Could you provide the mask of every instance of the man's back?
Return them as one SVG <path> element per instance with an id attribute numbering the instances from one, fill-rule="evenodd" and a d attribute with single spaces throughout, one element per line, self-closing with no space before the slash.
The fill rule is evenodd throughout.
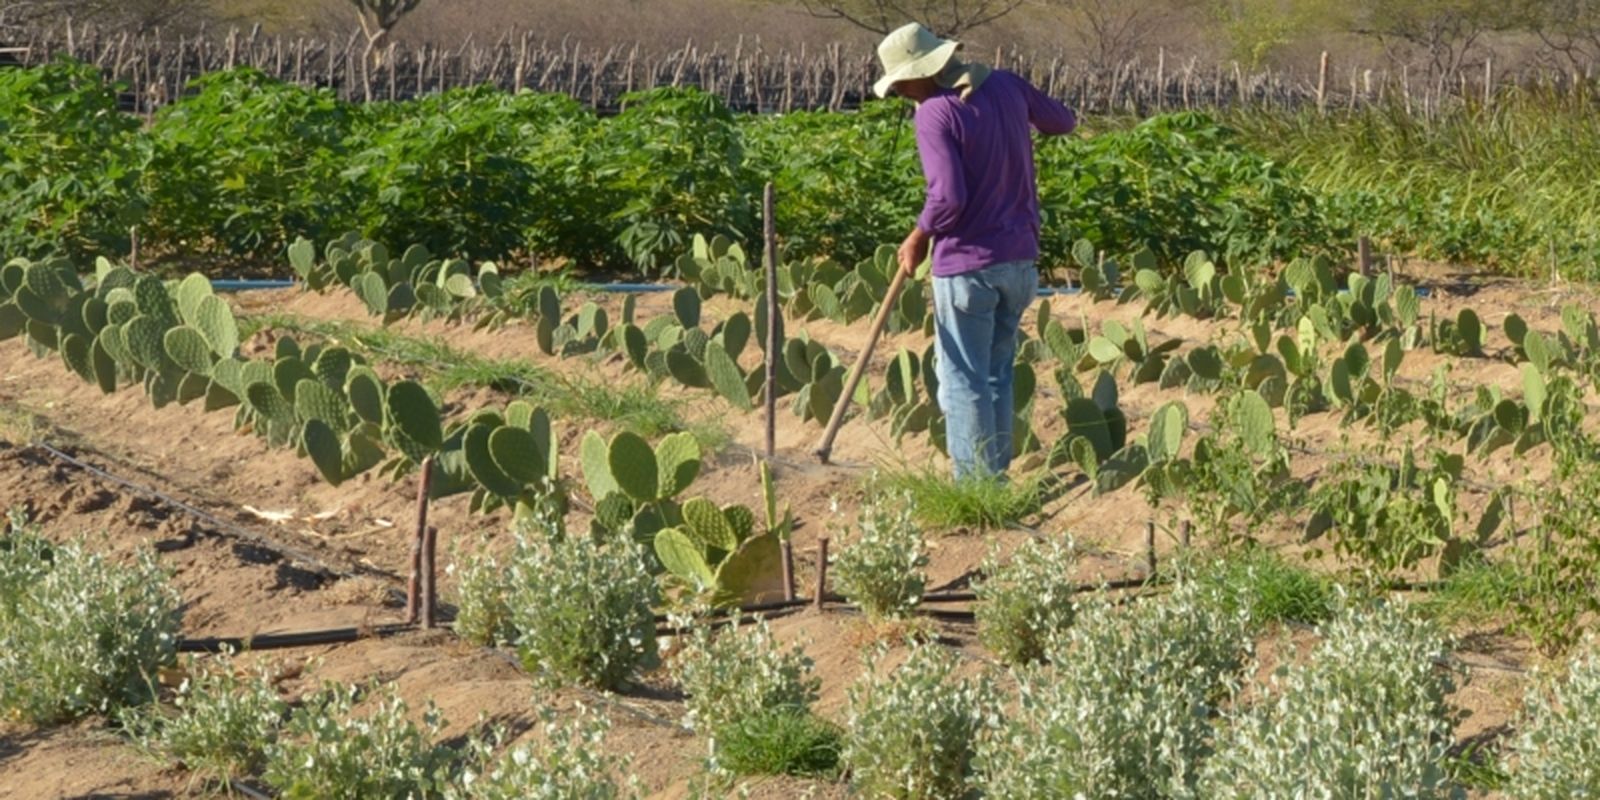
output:
<path id="1" fill-rule="evenodd" d="M 1077 124 L 1072 110 L 1051 99 L 1011 72 L 996 69 L 964 101 L 956 91 L 944 90 L 922 102 L 916 112 L 917 137 L 928 182 L 928 200 L 918 225 L 937 237 L 934 259 L 934 275 L 946 276 L 968 272 L 996 263 L 1037 258 L 1039 218 L 1030 128 L 1049 134 L 1069 133 Z"/>

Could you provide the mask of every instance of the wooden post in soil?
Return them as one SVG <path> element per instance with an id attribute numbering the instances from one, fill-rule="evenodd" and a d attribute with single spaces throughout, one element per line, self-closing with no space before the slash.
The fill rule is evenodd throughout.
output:
<path id="1" fill-rule="evenodd" d="M 1157 571 L 1157 559 L 1155 543 L 1156 525 L 1153 520 L 1147 520 L 1145 530 L 1146 561 L 1150 576 L 1154 578 Z"/>
<path id="2" fill-rule="evenodd" d="M 406 625 L 418 623 L 423 589 L 421 582 L 424 565 L 425 540 L 427 537 L 427 518 L 428 502 L 431 491 L 431 476 L 432 456 L 427 456 L 421 462 L 417 499 L 417 523 L 415 535 L 412 541 L 410 559 L 411 569 L 408 584 Z"/>
<path id="3" fill-rule="evenodd" d="M 814 606 L 819 611 L 823 609 L 827 580 L 828 558 L 829 540 L 827 536 L 819 538 L 818 549 L 818 558 L 816 576 L 816 586 L 814 600 Z"/>
<path id="4" fill-rule="evenodd" d="M 793 552 L 792 539 L 786 538 L 781 542 L 781 560 L 786 602 L 793 602 L 796 598 L 793 564 Z"/>
<path id="5" fill-rule="evenodd" d="M 1358 240 L 1358 263 L 1359 273 L 1365 277 L 1370 277 L 1372 270 L 1372 263 L 1371 240 L 1366 236 L 1361 236 Z"/>
<path id="6" fill-rule="evenodd" d="M 763 194 L 764 262 L 766 287 L 765 291 L 767 317 L 764 397 L 765 409 L 765 457 L 770 461 L 775 454 L 776 393 L 776 371 L 779 354 L 780 316 L 776 275 L 777 265 L 775 221 L 775 204 L 773 183 L 769 181 L 765 185 Z M 790 596 L 792 600 L 792 581 L 789 581 Z"/>
<path id="7" fill-rule="evenodd" d="M 437 528 L 431 525 L 427 527 L 422 550 L 422 596 L 421 607 L 422 624 L 425 629 L 433 629 L 436 625 L 437 594 L 436 589 L 436 550 Z"/>
<path id="8" fill-rule="evenodd" d="M 1319 75 L 1316 92 L 1316 102 L 1319 115 L 1326 115 L 1325 96 L 1329 63 L 1329 54 L 1325 49 L 1321 54 L 1320 58 Z"/>
<path id="9" fill-rule="evenodd" d="M 1179 535 L 1181 545 L 1185 550 L 1190 546 L 1191 538 L 1191 521 L 1186 519 L 1180 522 Z"/>

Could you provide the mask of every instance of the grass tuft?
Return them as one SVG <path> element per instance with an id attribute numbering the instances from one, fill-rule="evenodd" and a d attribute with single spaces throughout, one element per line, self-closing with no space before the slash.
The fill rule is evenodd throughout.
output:
<path id="1" fill-rule="evenodd" d="M 1487 622 L 1507 616 L 1514 611 L 1519 600 L 1529 592 L 1531 580 L 1515 563 L 1509 561 L 1491 562 L 1480 558 L 1469 561 L 1446 577 L 1437 590 L 1428 594 L 1420 607 L 1426 614 L 1443 624 Z"/>
<path id="2" fill-rule="evenodd" d="M 742 775 L 789 775 L 807 777 L 831 777 L 837 773 L 841 749 L 841 732 L 838 726 L 800 709 L 779 707 L 737 721 L 718 730 L 718 759 L 721 767 Z"/>
<path id="3" fill-rule="evenodd" d="M 1194 572 L 1194 580 L 1202 586 L 1213 589 L 1229 611 L 1247 610 L 1253 625 L 1259 626 L 1277 622 L 1316 624 L 1332 618 L 1337 602 L 1337 589 L 1333 580 L 1289 561 L 1275 552 L 1257 547 L 1211 558 L 1200 564 Z"/>
<path id="4" fill-rule="evenodd" d="M 524 360 L 484 358 L 452 348 L 446 343 L 435 339 L 408 336 L 379 328 L 337 321 L 316 320 L 289 314 L 273 314 L 247 318 L 243 326 L 252 331 L 271 329 L 334 341 L 372 359 L 399 365 L 423 373 L 422 382 L 439 394 L 466 387 L 483 387 L 526 399 L 560 418 L 576 418 L 611 423 L 650 439 L 681 430 L 693 434 L 703 451 L 714 452 L 726 446 L 732 438 L 724 427 L 712 419 L 687 420 L 682 412 L 682 402 L 662 397 L 656 387 L 644 381 L 608 382 L 575 375 L 562 375 Z"/>
<path id="5" fill-rule="evenodd" d="M 987 529 L 1008 527 L 1039 511 L 1044 501 L 1044 474 L 1037 474 L 1010 481 L 987 477 L 967 478 L 956 480 L 943 473 L 928 469 L 889 469 L 878 474 L 869 488 L 872 492 L 890 491 L 908 494 L 914 504 L 917 519 L 925 526 L 937 529 L 968 527 Z"/>

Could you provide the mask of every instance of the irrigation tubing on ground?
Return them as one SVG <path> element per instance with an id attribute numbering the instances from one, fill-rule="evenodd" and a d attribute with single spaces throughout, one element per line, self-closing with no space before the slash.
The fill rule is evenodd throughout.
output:
<path id="1" fill-rule="evenodd" d="M 214 291 L 233 292 L 290 288 L 296 285 L 296 281 L 288 279 L 211 279 Z M 579 286 L 584 290 L 610 293 L 633 294 L 673 291 L 683 287 L 677 284 L 653 283 L 584 283 Z M 1083 292 L 1082 286 L 1040 286 L 1036 293 L 1036 297 L 1049 297 L 1059 295 L 1077 295 Z M 1415 287 L 1417 297 L 1426 298 L 1431 296 L 1432 291 L 1430 287 L 1419 286 Z M 1120 294 L 1121 287 L 1112 288 L 1113 294 Z M 1288 296 L 1294 297 L 1294 290 L 1288 290 Z M 1348 293 L 1349 289 L 1340 289 L 1339 293 Z"/>
<path id="2" fill-rule="evenodd" d="M 300 549 L 283 545 L 260 534 L 248 531 L 158 490 L 143 486 L 99 468 L 43 442 L 34 441 L 30 445 L 57 459 L 134 493 L 167 505 L 200 521 L 220 534 L 263 545 L 294 561 L 310 566 L 328 575 L 343 579 L 352 578 L 364 573 L 398 580 L 396 575 L 374 567 L 360 566 L 355 570 L 346 570 L 335 567 Z"/>
<path id="3" fill-rule="evenodd" d="M 387 624 L 369 627 L 350 627 L 286 633 L 269 633 L 238 637 L 209 637 L 181 639 L 177 646 L 178 652 L 201 653 L 240 652 L 250 650 L 270 650 L 355 642 L 366 638 L 383 638 L 420 629 L 414 624 Z"/>
<path id="4" fill-rule="evenodd" d="M 274 800 L 274 796 L 253 787 L 237 779 L 229 779 L 227 783 L 230 790 L 253 800 Z"/>

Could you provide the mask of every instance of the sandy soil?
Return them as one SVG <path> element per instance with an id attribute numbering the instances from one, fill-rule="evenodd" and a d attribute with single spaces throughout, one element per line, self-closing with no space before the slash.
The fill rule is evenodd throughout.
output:
<path id="1" fill-rule="evenodd" d="M 0 508 L 26 507 L 51 537 L 87 536 L 94 547 L 118 554 L 153 545 L 173 571 L 184 600 L 185 636 L 246 635 L 399 621 L 415 488 L 368 474 L 335 489 L 323 483 L 308 463 L 232 429 L 231 414 L 172 407 L 157 412 L 137 390 L 102 396 L 50 360 L 35 360 L 17 341 L 0 345 Z M 420 632 L 263 656 L 316 662 L 302 680 L 391 681 L 415 709 L 434 701 L 452 722 L 448 735 L 461 735 L 482 716 L 531 730 L 537 703 L 600 705 L 614 723 L 611 745 L 632 757 L 634 771 L 654 797 L 689 797 L 706 743 L 676 725 L 684 710 L 664 674 L 648 675 L 641 690 L 609 701 L 575 689 L 537 697 L 529 677 L 502 654 L 465 645 L 446 632 Z M 45 730 L 0 726 L 0 798 L 165 797 L 204 791 L 179 769 L 140 757 L 98 721 Z M 837 442 L 833 466 L 820 466 L 809 455 L 821 432 L 815 423 L 802 425 L 780 405 L 777 469 L 780 495 L 799 515 L 795 543 L 799 586 L 813 585 L 817 538 L 831 534 L 837 547 L 869 471 L 876 465 L 945 466 L 922 436 L 895 443 L 884 424 L 853 419 Z M 1070 486 L 1018 530 L 944 532 L 931 538 L 930 586 L 962 585 L 992 546 L 1006 551 L 1033 535 L 1071 532 L 1085 548 L 1081 579 L 1118 578 L 1142 574 L 1146 520 L 1165 522 L 1180 508 L 1150 509 L 1136 490 L 1096 497 Z M 1444 315 L 1471 305 L 1491 328 L 1489 359 L 1444 359 L 1425 350 L 1408 353 L 1401 376 L 1421 382 L 1448 361 L 1455 386 L 1493 385 L 1520 395 L 1518 371 L 1493 355 L 1505 342 L 1497 326 L 1513 310 L 1539 330 L 1559 329 L 1559 305 L 1585 297 L 1570 287 L 1531 286 L 1500 280 L 1463 283 L 1443 270 L 1420 273 L 1435 289 L 1423 312 Z M 1453 699 L 1468 713 L 1457 732 L 1463 739 L 1502 731 L 1520 703 L 1524 669 L 1537 661 L 1522 641 L 1493 635 L 1475 637 L 1462 659 L 1482 665 Z M 847 686 L 862 673 L 862 653 L 883 635 L 849 613 L 806 611 L 773 622 L 782 639 L 804 643 L 824 683 L 819 712 L 840 719 Z M 760 414 L 740 415 L 703 393 L 666 386 L 691 414 L 725 423 L 733 442 L 709 461 L 692 493 L 757 507 L 760 502 L 755 455 L 764 430 Z M 498 331 L 406 320 L 393 328 L 408 335 L 446 337 L 453 347 L 487 357 L 525 359 L 551 370 L 619 382 L 639 381 L 617 358 L 554 360 L 538 353 L 529 327 L 515 322 Z M 1311 479 L 1350 448 L 1375 441 L 1366 426 L 1344 427 L 1333 414 L 1306 417 L 1293 431 L 1295 477 Z M 471 516 L 463 496 L 434 504 L 430 519 L 442 532 L 441 557 L 453 549 L 506 546 L 505 515 Z M 282 291 L 235 297 L 242 313 L 278 312 L 371 325 L 354 297 Z M 1548 457 L 1469 460 L 1464 508 L 1481 508 L 1487 487 L 1548 475 Z M 1159 405 L 1181 397 L 1198 423 L 1208 416 L 1215 400 L 1146 385 L 1124 389 L 1122 402 L 1136 434 Z M 101 469 L 189 504 L 209 517 L 199 518 L 25 446 L 28 438 L 50 443 Z M 1152 340 L 1179 339 L 1185 348 L 1234 334 L 1227 323 L 1146 319 Z M 1051 305 L 1062 320 L 1133 320 L 1138 308 L 1058 296 Z M 748 782 L 754 797 L 844 797 L 843 785 L 784 779 Z M 1034 425 L 1046 442 L 1063 434 L 1060 391 L 1042 370 Z M 852 362 L 865 340 L 865 321 L 855 325 L 809 324 L 808 331 Z M 940 638 L 969 656 L 974 671 L 988 659 L 968 625 L 941 623 Z M 1277 521 L 1257 535 L 1269 544 L 1298 551 L 1298 518 Z M 456 413 L 507 399 L 490 389 L 453 392 L 445 408 Z M 886 336 L 873 360 L 879 368 L 901 346 L 920 353 L 927 341 L 917 333 Z M 594 423 L 566 421 L 561 435 L 567 464 L 575 464 L 578 438 Z M 660 313 L 670 300 L 659 294 L 641 299 L 640 317 Z M 265 330 L 246 345 L 246 353 L 266 350 L 277 333 Z M 717 319 L 734 305 L 721 299 L 707 303 L 706 314 Z M 1161 558 L 1176 544 L 1166 535 L 1157 538 Z M 445 601 L 454 588 L 441 576 Z M 828 512 L 837 497 L 843 516 Z"/>

